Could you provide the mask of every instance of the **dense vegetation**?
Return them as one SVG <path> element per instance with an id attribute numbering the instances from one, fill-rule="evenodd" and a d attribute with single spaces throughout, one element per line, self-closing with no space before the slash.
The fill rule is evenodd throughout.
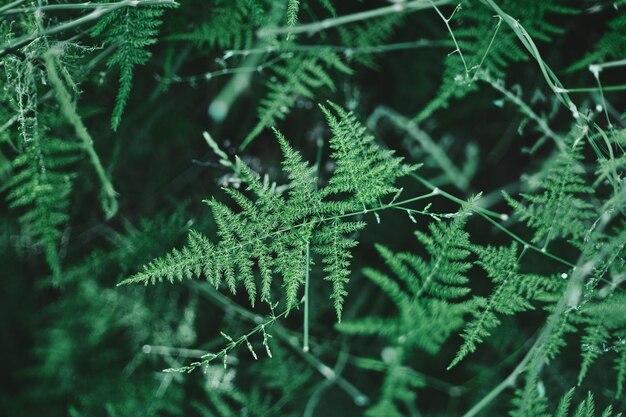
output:
<path id="1" fill-rule="evenodd" d="M 626 99 L 626 0 L 202 0 L 100 0 L 83 3 L 66 0 L 4 0 L 0 5 L 0 254 L 2 258 L 0 404 L 1 416 L 320 416 L 417 417 L 421 416 L 610 417 L 626 409 L 626 217 Z"/>

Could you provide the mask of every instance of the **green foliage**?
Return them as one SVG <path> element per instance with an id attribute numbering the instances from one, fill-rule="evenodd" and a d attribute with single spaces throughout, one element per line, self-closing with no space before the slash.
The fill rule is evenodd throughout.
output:
<path id="1" fill-rule="evenodd" d="M 64 229 L 69 219 L 69 205 L 73 179 L 74 175 L 70 173 L 69 169 L 80 157 L 76 152 L 80 150 L 77 144 L 52 137 L 43 138 L 35 137 L 30 141 L 26 142 L 23 147 L 23 151 L 12 161 L 13 176 L 6 181 L 3 188 L 8 189 L 7 200 L 10 207 L 21 211 L 19 219 L 26 235 L 31 236 L 35 243 L 43 248 L 47 261 L 55 276 L 59 277 L 61 272 L 61 261 L 59 255 L 59 247 Z"/>
<path id="2" fill-rule="evenodd" d="M 300 4 L 300 0 L 288 0 L 287 7 L 287 17 L 286 21 L 288 26 L 295 26 L 297 23 L 298 19 L 298 15 Z"/>
<path id="3" fill-rule="evenodd" d="M 221 0 L 209 5 L 203 5 L 206 9 L 207 18 L 192 30 L 173 34 L 166 38 L 170 40 L 192 42 L 199 48 L 230 48 L 235 49 L 252 48 L 255 28 L 267 21 L 267 2 Z"/>
<path id="4" fill-rule="evenodd" d="M 472 246 L 469 241 L 469 235 L 463 229 L 476 198 L 464 205 L 449 223 L 442 221 L 429 224 L 430 235 L 417 231 L 416 238 L 425 247 L 428 258 L 424 259 L 408 252 L 394 253 L 382 245 L 377 245 L 377 250 L 398 279 L 394 280 L 382 272 L 368 268 L 363 273 L 386 294 L 398 311 L 397 316 L 383 317 L 368 317 L 341 323 L 336 327 L 342 332 L 354 335 L 376 335 L 388 340 L 391 347 L 386 347 L 390 356 L 389 367 L 382 389 L 381 399 L 368 410 L 367 416 L 403 416 L 395 401 L 413 401 L 415 396 L 413 390 L 422 386 L 423 382 L 402 365 L 410 356 L 411 349 L 418 348 L 432 355 L 437 354 L 443 344 L 464 323 L 463 316 L 472 309 L 471 303 L 457 302 L 470 290 L 465 286 L 469 279 L 464 275 L 471 266 L 467 261 Z"/>
<path id="5" fill-rule="evenodd" d="M 626 17 L 623 12 L 626 5 L 626 1 L 622 0 L 615 0 L 612 5 L 607 8 L 613 16 L 607 25 L 607 29 L 600 39 L 596 42 L 594 51 L 588 54 L 582 59 L 569 67 L 569 71 L 584 69 L 591 65 L 600 63 L 606 61 L 622 59 L 626 51 Z"/>
<path id="6" fill-rule="evenodd" d="M 489 11 L 490 7 L 483 2 L 465 1 L 460 3 L 451 16 L 444 17 L 451 20 L 449 24 L 456 26 L 456 20 L 461 22 L 453 31 L 456 44 L 446 60 L 441 84 L 436 97 L 425 106 L 416 117 L 417 123 L 426 120 L 436 109 L 448 107 L 451 100 L 462 98 L 478 88 L 475 82 L 480 72 L 486 72 L 495 78 L 504 76 L 507 67 L 528 59 L 526 52 L 513 31 L 505 25 L 500 17 Z M 537 41 L 550 42 L 555 35 L 563 34 L 563 29 L 553 24 L 549 20 L 561 14 L 567 15 L 576 13 L 576 9 L 567 6 L 564 1 L 507 0 L 500 3 L 500 7 L 508 14 L 519 20 L 531 37 Z"/>
<path id="7" fill-rule="evenodd" d="M 625 408 L 626 360 L 626 130 L 624 126 L 624 1 L 527 0 L 344 2 L 333 0 L 187 0 L 61 2 L 16 0 L 0 4 L 0 262 L 3 266 L 0 305 L 2 351 L 0 416 L 271 416 L 414 417 L 419 416 L 608 417 Z M 165 280 L 177 285 L 147 286 Z M 277 141 L 266 141 L 271 128 Z"/>
<path id="8" fill-rule="evenodd" d="M 584 169 L 581 165 L 580 141 L 564 150 L 559 152 L 546 170 L 545 177 L 541 179 L 540 187 L 541 191 L 534 194 L 520 194 L 526 204 L 514 200 L 505 193 L 505 197 L 509 203 L 515 210 L 519 219 L 535 230 L 532 242 L 537 243 L 543 241 L 546 248 L 553 239 L 562 238 L 569 238 L 576 244 L 586 233 L 593 215 L 592 205 L 584 198 L 585 194 L 589 194 L 593 191 L 584 181 Z"/>
<path id="9" fill-rule="evenodd" d="M 476 247 L 474 250 L 478 256 L 477 265 L 484 269 L 493 283 L 493 290 L 487 298 L 477 297 L 473 300 L 477 306 L 474 316 L 466 325 L 462 335 L 464 342 L 449 367 L 453 367 L 468 355 L 476 350 L 478 344 L 482 343 L 501 322 L 500 315 L 512 315 L 533 309 L 531 301 L 543 298 L 550 294 L 559 290 L 562 286 L 557 277 L 547 277 L 540 275 L 519 273 L 519 265 L 518 248 L 515 243 L 508 247 Z"/>
<path id="10" fill-rule="evenodd" d="M 112 12 L 101 18 L 92 30 L 92 36 L 102 39 L 105 46 L 114 47 L 114 52 L 107 58 L 107 66 L 111 68 L 115 67 L 119 68 L 119 85 L 111 120 L 111 126 L 113 130 L 117 130 L 121 122 L 126 105 L 131 92 L 135 67 L 146 64 L 152 55 L 148 47 L 156 43 L 159 30 L 165 8 L 174 7 L 175 3 L 164 3 L 155 5 L 136 7 L 126 7 Z"/>
<path id="11" fill-rule="evenodd" d="M 336 54 L 322 49 L 315 53 L 292 56 L 284 65 L 275 65 L 272 69 L 275 74 L 272 83 L 268 85 L 269 90 L 265 98 L 260 100 L 258 109 L 259 121 L 249 134 L 245 137 L 240 148 L 244 148 L 250 143 L 265 129 L 273 126 L 279 121 L 284 119 L 295 106 L 297 99 L 302 98 L 313 99 L 316 95 L 318 90 L 323 87 L 333 92 L 336 88 L 335 83 L 329 74 L 329 70 L 334 70 L 346 74 L 352 74 L 350 68 L 346 66 Z"/>
<path id="12" fill-rule="evenodd" d="M 392 151 L 381 149 L 353 115 L 330 102 L 331 110 L 322 107 L 332 131 L 330 144 L 336 164 L 336 168 L 326 187 L 318 191 L 316 178 L 312 169 L 279 132 L 275 132 L 283 154 L 283 168 L 290 180 L 290 189 L 286 195 L 279 194 L 274 187 L 262 182 L 257 174 L 238 159 L 238 169 L 242 180 L 255 197 L 254 201 L 237 189 L 224 189 L 242 210 L 236 213 L 215 199 L 207 201 L 212 211 L 218 230 L 219 242 L 215 244 L 197 230 L 190 232 L 187 245 L 151 262 L 140 272 L 122 283 L 154 283 L 166 279 L 171 282 L 203 275 L 216 289 L 224 281 L 231 292 L 235 294 L 238 280 L 242 283 L 253 307 L 260 291 L 261 301 L 272 302 L 270 292 L 274 274 L 282 276 L 286 304 L 289 309 L 296 305 L 300 288 L 310 267 L 307 263 L 311 251 L 322 254 L 327 279 L 333 286 L 332 297 L 339 320 L 349 275 L 350 251 L 358 242 L 347 237 L 363 228 L 366 223 L 341 220 L 344 214 L 351 212 L 365 212 L 385 196 L 398 191 L 393 185 L 396 179 L 411 172 L 412 167 L 402 165 L 401 158 L 394 157 Z M 261 287 L 258 292 L 253 270 L 254 265 L 259 267 Z M 341 200 L 332 199 L 337 196 L 344 196 Z"/>
<path id="13" fill-rule="evenodd" d="M 58 279 L 61 273 L 61 262 L 59 251 L 64 230 L 69 220 L 70 196 L 75 175 L 73 169 L 80 157 L 80 147 L 76 142 L 52 136 L 43 127 L 53 119 L 51 114 L 42 114 L 37 105 L 37 89 L 36 70 L 32 62 L 21 62 L 16 59 L 5 60 L 5 80 L 15 83 L 16 87 L 12 94 L 6 97 L 5 105 L 17 113 L 17 153 L 11 162 L 12 175 L 2 184 L 2 191 L 7 191 L 6 200 L 9 207 L 19 212 L 19 220 L 24 235 L 30 237 L 35 245 L 39 246 L 44 252 L 46 260 L 54 275 Z"/>

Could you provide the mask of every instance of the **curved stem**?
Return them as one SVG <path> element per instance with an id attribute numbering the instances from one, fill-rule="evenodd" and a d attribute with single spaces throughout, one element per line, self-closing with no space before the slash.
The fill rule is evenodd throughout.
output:
<path id="1" fill-rule="evenodd" d="M 370 19 L 394 13 L 399 13 L 407 11 L 414 11 L 428 9 L 435 5 L 443 5 L 450 4 L 450 0 L 441 0 L 433 2 L 426 0 L 416 0 L 404 3 L 398 3 L 388 6 L 347 15 L 338 17 L 325 19 L 321 21 L 301 25 L 269 28 L 262 28 L 257 33 L 257 37 L 262 38 L 285 34 L 291 34 L 304 33 L 311 34 L 351 23 Z"/>

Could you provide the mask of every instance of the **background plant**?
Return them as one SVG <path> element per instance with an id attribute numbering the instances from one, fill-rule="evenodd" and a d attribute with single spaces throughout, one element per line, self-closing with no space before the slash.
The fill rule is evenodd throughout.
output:
<path id="1" fill-rule="evenodd" d="M 77 2 L 15 0 L 0 4 L 0 159 L 2 290 L 2 415 L 137 416 L 332 416 L 612 416 L 626 409 L 625 187 L 626 137 L 623 68 L 626 63 L 624 1 L 438 0 L 343 2 L 324 0 L 173 1 L 159 0 Z"/>

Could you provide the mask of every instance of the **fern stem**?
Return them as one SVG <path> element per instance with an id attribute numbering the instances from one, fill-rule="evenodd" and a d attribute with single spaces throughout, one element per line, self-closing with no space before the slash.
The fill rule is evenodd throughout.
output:
<path id="1" fill-rule="evenodd" d="M 458 53 L 463 65 L 465 72 L 465 78 L 468 79 L 469 77 L 469 70 L 464 56 L 457 41 L 456 37 L 450 25 L 450 21 L 451 21 L 455 13 L 461 8 L 460 4 L 455 8 L 449 18 L 446 18 L 436 5 L 434 4 L 432 0 L 428 0 L 436 12 L 444 22 L 448 31 L 449 32 L 456 49 L 448 55 Z"/>
<path id="2" fill-rule="evenodd" d="M 368 126 L 375 126 L 381 117 L 387 117 L 392 123 L 406 131 L 413 139 L 417 141 L 424 151 L 429 154 L 452 183 L 461 190 L 466 190 L 468 186 L 468 179 L 454 163 L 450 159 L 445 152 L 425 131 L 421 130 L 415 122 L 403 116 L 392 109 L 384 106 L 379 106 L 368 119 Z"/>
<path id="3" fill-rule="evenodd" d="M 308 221 L 289 227 L 276 230 L 265 235 L 256 237 L 255 239 L 240 243 L 228 248 L 221 249 L 221 253 L 228 253 L 242 249 L 254 243 L 268 239 L 280 234 L 291 230 L 319 224 L 332 220 L 363 215 L 364 210 L 357 211 Z M 428 193 L 401 201 L 382 205 L 372 208 L 368 208 L 364 211 L 368 213 L 372 213 L 401 206 L 417 201 L 429 198 L 438 194 L 440 192 L 434 190 Z M 141 273 L 117 283 L 117 286 L 127 285 L 132 283 L 145 282 L 150 278 L 141 277 Z M 189 266 L 192 262 L 181 261 L 180 263 L 176 264 L 175 268 L 183 268 Z"/>
<path id="4" fill-rule="evenodd" d="M 572 93 L 580 93 L 597 92 L 600 90 L 596 87 L 587 87 L 585 88 L 570 88 L 566 89 L 567 92 Z M 626 84 L 621 84 L 623 85 L 607 86 L 602 87 L 602 90 L 609 92 L 618 91 L 622 91 L 626 90 Z"/>
<path id="5" fill-rule="evenodd" d="M 144 345 L 142 348 L 143 353 L 148 354 L 154 354 L 168 356 L 175 356 L 187 358 L 194 358 L 198 359 L 205 355 L 207 351 L 196 349 L 180 348 L 168 346 L 148 345 Z"/>
<path id="6" fill-rule="evenodd" d="M 264 54 L 289 52 L 300 53 L 317 52 L 320 50 L 327 50 L 335 52 L 341 52 L 347 55 L 371 54 L 392 52 L 397 51 L 431 47 L 440 47 L 449 45 L 449 41 L 444 41 L 425 39 L 421 39 L 416 41 L 395 43 L 361 47 L 353 47 L 337 45 L 299 45 L 280 47 L 271 46 L 260 48 L 256 48 L 225 51 L 224 56 L 225 60 L 235 56 L 246 56 L 256 54 Z"/>
<path id="7" fill-rule="evenodd" d="M 518 106 L 521 112 L 536 122 L 539 127 L 544 134 L 552 139 L 561 150 L 565 149 L 562 139 L 549 127 L 544 118 L 539 117 L 524 101 L 507 89 L 500 83 L 496 81 L 486 72 L 481 72 L 479 78 L 489 84 L 495 89 L 504 95 L 507 100 Z"/>
<path id="8" fill-rule="evenodd" d="M 304 324 L 303 345 L 302 352 L 309 352 L 309 291 L 310 269 L 310 241 L 307 241 L 306 246 L 306 258 L 305 272 L 304 295 Z"/>
<path id="9" fill-rule="evenodd" d="M 175 2 L 160 0 L 133 0 L 127 1 L 104 3 L 96 3 L 90 2 L 66 4 L 56 4 L 17 8 L 11 8 L 18 4 L 11 5 L 4 10 L 0 10 L 0 15 L 7 15 L 23 13 L 29 13 L 38 11 L 42 12 L 58 10 L 73 10 L 96 9 L 100 8 L 104 9 L 111 8 L 121 8 L 120 3 L 128 3 L 121 7 L 131 7 L 157 5 L 168 4 L 172 4 Z M 23 3 L 23 1 L 13 2 L 16 3 Z"/>
<path id="10" fill-rule="evenodd" d="M 500 214 L 474 205 L 473 209 L 476 213 L 492 224 L 501 231 L 508 235 L 513 239 L 532 250 L 556 261 L 571 268 L 575 266 L 574 264 L 535 245 L 534 245 L 523 239 L 493 219 L 503 220 L 509 217 L 504 214 Z M 439 194 L 450 200 L 459 204 L 464 204 L 465 201 L 436 187 L 431 183 L 419 175 L 413 173 L 411 176 L 416 179 L 428 188 L 432 190 L 437 190 L 437 194 Z"/>
<path id="11" fill-rule="evenodd" d="M 259 59 L 252 61 L 246 61 L 245 65 L 240 67 L 224 68 L 220 70 L 212 71 L 197 75 L 181 76 L 174 75 L 162 78 L 157 77 L 157 80 L 169 83 L 183 83 L 181 82 L 193 83 L 201 81 L 209 81 L 216 77 L 228 75 L 235 75 L 260 73 L 267 68 L 278 62 L 286 60 L 290 58 L 290 56 L 285 55 L 276 57 L 272 59 L 256 65 Z M 220 101 L 216 98 L 211 105 L 209 112 L 214 119 L 219 121 L 225 118 L 231 105 L 230 103 L 226 106 L 226 101 L 225 96 Z M 233 84 L 233 89 L 230 94 L 241 94 L 239 90 L 248 86 L 249 80 L 245 81 L 239 80 Z"/>
<path id="12" fill-rule="evenodd" d="M 288 309 L 278 315 L 274 315 L 275 320 L 271 322 L 274 330 L 273 333 L 287 345 L 293 348 L 296 353 L 327 380 L 334 383 L 350 396 L 356 404 L 362 406 L 369 403 L 369 397 L 363 393 L 353 384 L 309 352 L 304 352 L 294 340 L 293 336 L 288 333 L 290 332 L 275 321 L 287 313 Z M 258 324 L 261 319 L 259 315 L 255 314 L 240 306 L 208 284 L 188 280 L 187 284 L 198 291 L 202 295 L 210 299 L 220 305 L 226 311 L 234 311 L 243 318 L 254 323 Z M 267 326 L 267 324 L 260 324 L 255 328 L 257 333 L 263 325 Z M 245 336 L 251 337 L 256 332 L 252 331 Z"/>
<path id="13" fill-rule="evenodd" d="M 94 148 L 92 139 L 89 133 L 75 109 L 71 101 L 71 97 L 58 74 L 52 50 L 44 55 L 48 78 L 53 88 L 62 113 L 69 123 L 74 127 L 75 133 L 82 141 L 83 148 L 87 153 L 99 179 L 101 184 L 101 203 L 107 219 L 113 217 L 116 213 L 118 209 L 117 194 L 102 165 L 99 157 Z"/>
<path id="14" fill-rule="evenodd" d="M 18 6 L 26 1 L 27 0 L 16 0 L 2 7 L 0 7 L 0 15 L 5 14 L 6 12 L 14 7 Z"/>
<path id="15" fill-rule="evenodd" d="M 434 5 L 445 5 L 450 4 L 450 0 L 441 0 L 434 2 L 430 2 L 426 0 L 417 0 L 404 3 L 398 3 L 388 6 L 333 18 L 324 19 L 320 21 L 302 25 L 281 27 L 267 28 L 263 28 L 256 32 L 259 38 L 264 38 L 277 35 L 290 34 L 306 33 L 310 35 L 331 28 L 351 23 L 370 19 L 394 13 L 399 13 L 407 11 L 417 11 L 431 8 Z"/>
<path id="16" fill-rule="evenodd" d="M 623 60 L 612 61 L 594 65 L 600 69 L 610 68 L 615 67 L 622 66 L 626 66 L 626 59 L 621 59 Z"/>

